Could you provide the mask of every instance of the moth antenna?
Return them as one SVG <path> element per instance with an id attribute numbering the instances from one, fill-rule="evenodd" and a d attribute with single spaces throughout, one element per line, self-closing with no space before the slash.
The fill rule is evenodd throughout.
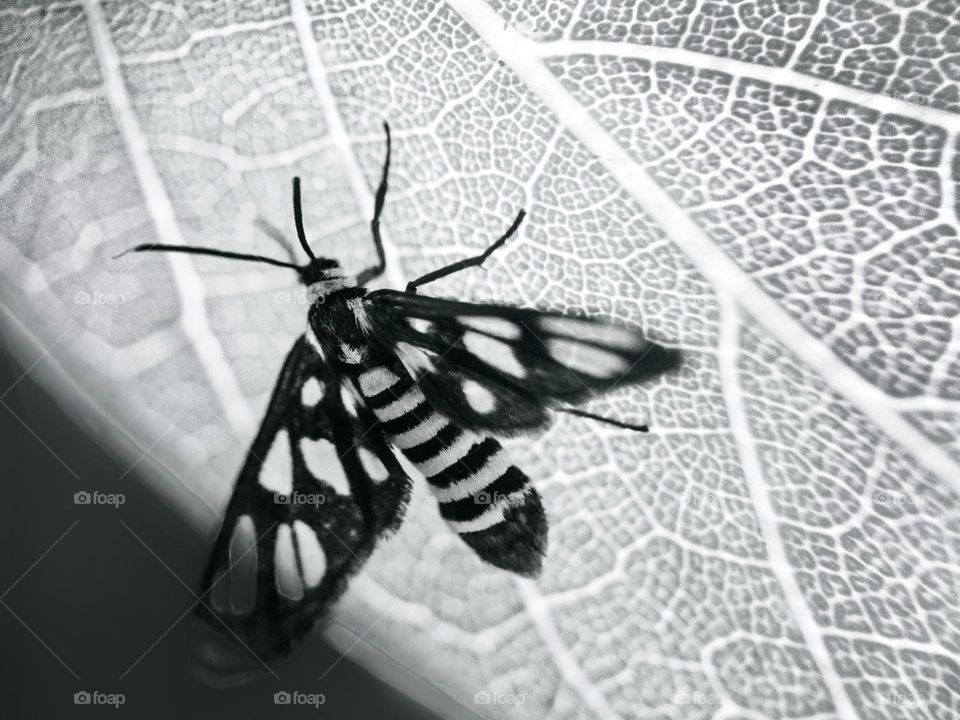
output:
<path id="1" fill-rule="evenodd" d="M 297 233 L 300 244 L 312 262 L 317 259 L 308 245 L 305 235 L 303 224 L 300 188 L 300 178 L 296 175 L 293 179 L 293 196 L 294 214 Z"/>
<path id="2" fill-rule="evenodd" d="M 581 410 L 573 408 L 557 408 L 557 412 L 562 412 L 618 427 L 622 429 L 626 429 L 644 433 L 649 432 L 649 428 L 646 424 L 639 425 L 628 423 L 614 419 L 608 418 Z"/>
<path id="3" fill-rule="evenodd" d="M 260 262 L 280 267 L 290 268 L 302 273 L 302 269 L 295 264 L 260 255 L 248 254 L 194 246 L 148 243 L 135 246 L 113 256 L 113 260 L 132 252 L 177 252 L 187 254 L 206 255 L 224 258 Z"/>

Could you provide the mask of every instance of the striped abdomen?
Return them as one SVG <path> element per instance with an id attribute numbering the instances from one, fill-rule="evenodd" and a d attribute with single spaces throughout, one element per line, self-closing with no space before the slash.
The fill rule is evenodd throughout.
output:
<path id="1" fill-rule="evenodd" d="M 496 440 L 459 427 L 437 413 L 401 363 L 364 369 L 357 376 L 359 390 L 378 419 L 387 437 L 425 476 L 440 506 L 440 514 L 451 528 L 485 560 L 499 567 L 526 575 L 537 574 L 546 543 L 546 522 L 539 496 L 524 473 L 510 462 L 504 449 Z"/>

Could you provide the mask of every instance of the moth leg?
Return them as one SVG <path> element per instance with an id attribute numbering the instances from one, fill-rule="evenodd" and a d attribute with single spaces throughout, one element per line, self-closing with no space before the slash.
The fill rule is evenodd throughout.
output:
<path id="1" fill-rule="evenodd" d="M 470 267 L 482 266 L 483 262 L 496 250 L 502 246 L 517 230 L 525 216 L 525 210 L 520 210 L 514 222 L 502 236 L 482 253 L 476 256 L 464 259 L 430 272 L 408 283 L 405 292 L 416 293 L 418 287 Z"/>
<path id="2" fill-rule="evenodd" d="M 391 138 L 389 124 L 385 121 L 383 125 L 386 135 L 386 154 L 380 182 L 376 193 L 374 214 L 370 225 L 378 258 L 377 264 L 362 270 L 357 276 L 357 284 L 361 286 L 366 285 L 372 280 L 382 275 L 386 268 L 386 261 L 380 231 L 380 220 L 388 187 L 388 178 L 391 154 Z"/>

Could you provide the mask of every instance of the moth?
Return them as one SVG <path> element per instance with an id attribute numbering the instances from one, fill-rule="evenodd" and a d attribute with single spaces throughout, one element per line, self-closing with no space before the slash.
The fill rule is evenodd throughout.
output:
<path id="1" fill-rule="evenodd" d="M 194 649 L 196 668 L 205 680 L 218 684 L 239 679 L 287 655 L 329 609 L 381 539 L 399 526 L 411 493 L 411 481 L 398 452 L 426 479 L 445 522 L 484 562 L 525 577 L 539 573 L 547 544 L 547 520 L 539 494 L 494 437 L 546 430 L 555 410 L 641 432 L 648 428 L 606 418 L 572 407 L 612 388 L 644 381 L 679 367 L 681 353 L 648 340 L 637 330 L 581 316 L 420 295 L 420 287 L 482 263 L 517 231 L 525 215 L 522 209 L 508 230 L 482 254 L 447 265 L 411 281 L 403 291 L 365 287 L 387 269 L 379 225 L 387 190 L 391 148 L 390 129 L 385 122 L 386 154 L 370 226 L 378 262 L 360 272 L 352 284 L 337 260 L 314 256 L 304 233 L 299 177 L 292 180 L 295 229 L 307 263 L 286 262 L 268 257 L 193 246 L 146 244 L 131 251 L 181 252 L 268 263 L 295 270 L 310 299 L 306 328 L 286 357 L 262 422 L 241 469 L 203 579 Z M 289 459 L 289 470 L 281 479 L 264 477 L 265 461 L 272 452 Z"/>

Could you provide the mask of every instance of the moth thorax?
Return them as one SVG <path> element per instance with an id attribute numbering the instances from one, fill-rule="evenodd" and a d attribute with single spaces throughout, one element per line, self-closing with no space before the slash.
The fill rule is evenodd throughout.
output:
<path id="1" fill-rule="evenodd" d="M 310 302 L 316 302 L 335 292 L 342 290 L 345 286 L 345 277 L 339 269 L 333 269 L 323 273 L 323 277 L 317 281 L 312 283 L 307 286 L 307 297 Z"/>

